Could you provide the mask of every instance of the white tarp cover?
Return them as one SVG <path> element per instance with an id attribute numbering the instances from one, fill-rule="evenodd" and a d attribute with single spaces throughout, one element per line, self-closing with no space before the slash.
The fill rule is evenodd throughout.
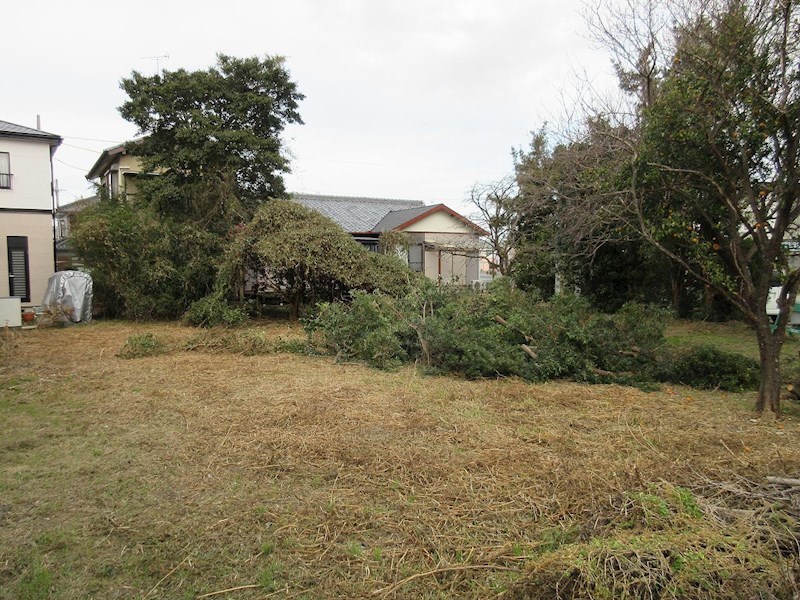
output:
<path id="1" fill-rule="evenodd" d="M 42 304 L 45 311 L 58 318 L 76 323 L 81 322 L 89 322 L 92 317 L 92 295 L 93 285 L 91 276 L 86 273 L 78 271 L 61 271 L 53 274 L 49 279 L 47 287 Z"/>

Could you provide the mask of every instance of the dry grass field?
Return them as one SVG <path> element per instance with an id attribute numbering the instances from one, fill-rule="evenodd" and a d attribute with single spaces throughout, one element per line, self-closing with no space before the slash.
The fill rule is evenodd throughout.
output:
<path id="1" fill-rule="evenodd" d="M 767 481 L 767 477 L 800 478 L 800 420 L 791 414 L 779 421 L 752 418 L 752 396 L 667 387 L 652 393 L 616 386 L 589 386 L 566 382 L 532 385 L 515 380 L 470 382 L 448 377 L 425 377 L 411 368 L 389 373 L 309 355 L 215 351 L 211 344 L 185 345 L 198 331 L 176 325 L 99 322 L 87 326 L 5 333 L 0 361 L 0 599 L 69 598 L 619 598 L 790 598 L 798 592 L 799 487 Z M 164 354 L 131 359 L 116 356 L 130 336 L 150 332 L 167 345 Z M 284 322 L 258 328 L 264 339 L 302 335 Z"/>

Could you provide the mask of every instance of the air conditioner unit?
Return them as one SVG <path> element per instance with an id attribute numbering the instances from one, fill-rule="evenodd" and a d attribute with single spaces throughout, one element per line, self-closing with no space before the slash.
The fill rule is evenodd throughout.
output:
<path id="1" fill-rule="evenodd" d="M 21 299 L 18 297 L 2 297 L 0 300 L 0 328 L 7 327 L 21 327 L 22 323 L 21 312 Z"/>
<path id="2" fill-rule="evenodd" d="M 489 281 L 479 280 L 471 280 L 470 286 L 473 290 L 478 291 L 487 290 Z"/>

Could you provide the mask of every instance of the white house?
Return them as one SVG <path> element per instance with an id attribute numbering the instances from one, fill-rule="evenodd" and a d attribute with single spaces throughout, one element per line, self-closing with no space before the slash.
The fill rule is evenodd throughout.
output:
<path id="1" fill-rule="evenodd" d="M 20 297 L 23 307 L 40 304 L 44 294 L 48 279 L 55 269 L 53 214 L 53 181 L 52 156 L 63 140 L 60 136 L 0 120 L 0 245 L 0 297 Z"/>

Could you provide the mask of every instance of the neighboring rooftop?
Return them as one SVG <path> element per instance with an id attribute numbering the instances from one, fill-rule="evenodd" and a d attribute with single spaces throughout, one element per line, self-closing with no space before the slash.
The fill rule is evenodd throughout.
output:
<path id="1" fill-rule="evenodd" d="M 92 196 L 90 197 L 78 199 L 70 203 L 62 205 L 55 211 L 59 214 L 76 214 L 82 210 L 99 202 L 99 196 Z"/>
<path id="2" fill-rule="evenodd" d="M 316 211 L 333 220 L 345 230 L 351 233 L 365 233 L 372 232 L 378 224 L 392 211 L 402 211 L 424 208 L 424 203 L 419 201 L 391 199 L 304 194 L 292 194 L 292 200 L 306 207 Z"/>
<path id="3" fill-rule="evenodd" d="M 12 137 L 37 138 L 50 141 L 52 146 L 59 146 L 63 139 L 58 135 L 46 132 L 36 129 L 0 120 L 0 136 Z"/>
<path id="4" fill-rule="evenodd" d="M 123 143 L 104 149 L 86 176 L 87 180 L 91 181 L 92 180 L 102 176 L 109 168 L 117 156 L 127 154 L 126 145 Z"/>
<path id="5" fill-rule="evenodd" d="M 431 211 L 436 206 L 421 206 L 417 207 L 391 211 L 387 214 L 374 226 L 373 230 L 377 232 L 381 232 L 394 229 L 408 222 L 418 218 Z"/>
<path id="6" fill-rule="evenodd" d="M 400 210 L 396 210 L 388 213 L 373 229 L 374 232 L 382 232 L 390 230 L 404 228 L 434 213 L 444 213 L 463 223 L 480 235 L 488 235 L 488 233 L 476 224 L 450 208 L 443 204 L 436 204 Z"/>

